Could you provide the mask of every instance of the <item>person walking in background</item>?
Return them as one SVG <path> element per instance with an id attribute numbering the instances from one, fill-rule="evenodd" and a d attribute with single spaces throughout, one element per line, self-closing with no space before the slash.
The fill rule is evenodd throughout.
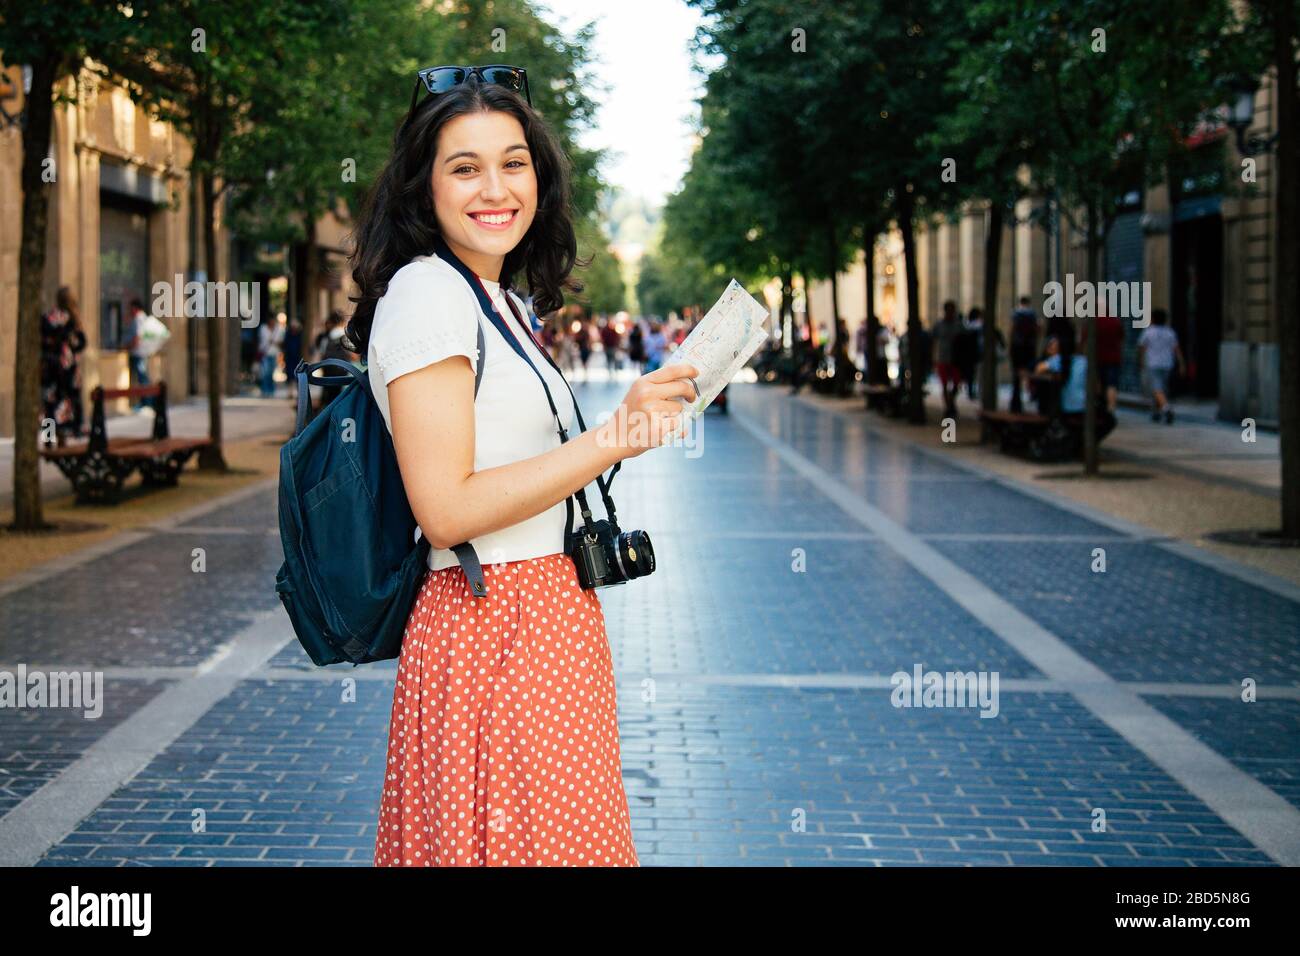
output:
<path id="1" fill-rule="evenodd" d="M 955 340 L 953 348 L 954 363 L 957 367 L 962 380 L 966 387 L 969 398 L 975 399 L 975 376 L 978 363 L 978 340 L 982 330 L 979 321 L 979 309 L 973 308 L 969 311 L 967 320 L 963 322 L 959 319 L 960 330 Z"/>
<path id="2" fill-rule="evenodd" d="M 1099 381 L 1104 395 L 1107 410 L 1113 413 L 1117 406 L 1119 377 L 1122 364 L 1124 331 L 1120 318 L 1103 314 L 1094 319 L 1097 329 L 1097 356 Z M 1088 341 L 1087 327 L 1085 324 L 1080 348 L 1086 354 Z"/>
<path id="3" fill-rule="evenodd" d="M 296 377 L 294 372 L 303 355 L 302 325 L 296 318 L 288 322 L 283 342 L 283 348 L 284 366 L 291 393 L 296 395 Z"/>
<path id="4" fill-rule="evenodd" d="M 575 334 L 579 360 L 582 366 L 583 380 L 588 378 L 588 364 L 593 350 L 592 343 L 591 329 L 587 319 L 581 317 L 578 321 L 578 328 Z"/>
<path id="5" fill-rule="evenodd" d="M 1023 393 L 1028 391 L 1029 379 L 1038 355 L 1038 320 L 1027 296 L 1021 296 L 1018 307 L 1013 311 L 1011 324 L 1010 357 L 1012 368 L 1012 391 L 1009 409 L 1016 414 L 1023 411 Z"/>
<path id="6" fill-rule="evenodd" d="M 326 320 L 326 328 L 313 340 L 312 361 L 316 362 L 326 359 L 334 359 L 354 363 L 360 359 L 357 353 L 351 350 L 350 345 L 346 337 L 346 319 L 340 310 L 336 309 L 331 311 Z M 320 386 L 320 407 L 327 405 L 342 392 L 342 386 L 338 385 Z"/>
<path id="7" fill-rule="evenodd" d="M 273 396 L 275 388 L 274 375 L 281 353 L 286 332 L 286 313 L 280 312 L 272 319 L 262 324 L 259 333 L 259 385 L 263 397 L 269 398 Z"/>
<path id="8" fill-rule="evenodd" d="M 956 363 L 957 340 L 963 330 L 957 314 L 956 302 L 949 300 L 943 303 L 943 314 L 933 333 L 933 343 L 935 368 L 942 388 L 945 416 L 955 418 L 957 413 L 955 403 L 962 379 L 961 372 Z"/>
<path id="9" fill-rule="evenodd" d="M 613 319 L 607 319 L 600 331 L 600 336 L 608 373 L 612 377 L 619 371 L 621 364 L 619 353 L 622 337 Z"/>
<path id="10" fill-rule="evenodd" d="M 145 325 L 148 315 L 144 310 L 142 301 L 138 298 L 131 298 L 128 308 L 128 326 L 130 336 L 126 345 L 128 356 L 131 388 L 149 386 L 151 382 L 148 372 L 148 362 L 149 352 L 145 342 Z M 137 412 L 147 405 L 152 405 L 148 400 L 132 400 L 131 409 Z"/>
<path id="11" fill-rule="evenodd" d="M 661 323 L 652 321 L 650 334 L 646 338 L 645 343 L 646 359 L 642 374 L 648 373 L 659 368 L 663 360 L 665 351 L 667 347 L 667 341 L 662 329 Z"/>
<path id="12" fill-rule="evenodd" d="M 629 362 L 636 368 L 641 368 L 645 360 L 645 353 L 644 332 L 641 321 L 637 321 L 630 330 L 628 338 L 628 354 Z"/>
<path id="13" fill-rule="evenodd" d="M 1057 339 L 1059 350 L 1063 360 L 1073 354 L 1076 349 L 1078 338 L 1074 324 L 1070 317 L 1063 315 L 1059 315 L 1047 321 L 1046 335 Z"/>
<path id="14" fill-rule="evenodd" d="M 58 288 L 55 307 L 44 314 L 41 320 L 41 378 L 43 421 L 54 421 L 56 441 L 62 446 L 68 437 L 81 437 L 84 433 L 84 408 L 82 400 L 79 356 L 86 346 L 86 337 L 81 325 L 77 299 L 68 285 Z"/>
<path id="15" fill-rule="evenodd" d="M 1167 326 L 1167 312 L 1161 308 L 1152 311 L 1151 324 L 1142 333 L 1138 340 L 1139 354 L 1147 385 L 1153 399 L 1152 420 L 1158 422 L 1163 417 L 1166 424 L 1173 424 L 1174 414 L 1168 404 L 1169 380 L 1175 367 L 1184 375 L 1185 363 L 1176 332 Z"/>

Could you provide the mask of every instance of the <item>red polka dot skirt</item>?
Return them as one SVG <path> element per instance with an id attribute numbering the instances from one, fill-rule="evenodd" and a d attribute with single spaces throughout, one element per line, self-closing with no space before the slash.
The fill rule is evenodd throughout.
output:
<path id="1" fill-rule="evenodd" d="M 571 558 L 555 555 L 483 566 L 488 596 L 475 600 L 459 566 L 427 573 L 408 620 L 400 658 L 390 726 L 375 853 L 376 866 L 637 866 L 622 778 L 613 669 L 601 606 L 595 592 L 580 589 Z"/>

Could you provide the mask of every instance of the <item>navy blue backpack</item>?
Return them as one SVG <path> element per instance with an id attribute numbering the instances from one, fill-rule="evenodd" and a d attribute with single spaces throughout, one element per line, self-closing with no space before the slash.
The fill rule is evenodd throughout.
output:
<path id="1" fill-rule="evenodd" d="M 427 566 L 429 545 L 423 537 L 416 541 L 417 524 L 408 504 L 391 438 L 364 372 L 345 360 L 327 359 L 314 364 L 300 363 L 295 371 L 298 385 L 298 408 L 294 435 L 280 450 L 279 525 L 285 560 L 276 577 L 276 589 L 302 645 L 316 666 L 347 662 L 358 664 L 398 657 L 406 622 Z M 481 565 L 470 543 L 453 548 L 476 599 L 487 595 Z M 310 408 L 309 384 L 344 387 L 325 409 L 308 423 Z M 478 329 L 475 393 L 476 397 L 485 363 L 485 343 L 481 323 Z M 347 374 L 310 378 L 319 369 L 338 369 Z"/>

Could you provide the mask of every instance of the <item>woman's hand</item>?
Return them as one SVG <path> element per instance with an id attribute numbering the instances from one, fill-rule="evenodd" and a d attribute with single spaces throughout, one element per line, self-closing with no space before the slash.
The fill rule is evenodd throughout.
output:
<path id="1" fill-rule="evenodd" d="M 637 379 L 628 390 L 616 412 L 599 428 L 598 443 L 603 447 L 618 449 L 621 458 L 635 457 L 649 449 L 664 444 L 675 436 L 682 425 L 685 406 L 675 398 L 693 402 L 697 396 L 695 386 L 688 380 L 699 376 L 698 368 L 683 363 L 664 366 Z"/>

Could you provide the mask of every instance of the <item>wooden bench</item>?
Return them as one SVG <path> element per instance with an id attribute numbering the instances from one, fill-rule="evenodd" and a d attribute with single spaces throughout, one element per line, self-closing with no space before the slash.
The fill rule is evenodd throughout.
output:
<path id="1" fill-rule="evenodd" d="M 211 444 L 211 438 L 175 438 L 170 436 L 167 417 L 166 384 L 161 382 L 156 385 L 119 389 L 96 388 L 92 390 L 92 422 L 89 440 L 57 446 L 49 445 L 41 449 L 41 456 L 54 463 L 71 482 L 80 503 L 114 503 L 119 502 L 123 483 L 135 471 L 139 470 L 145 486 L 173 486 L 177 484 L 181 470 L 196 451 Z M 148 438 L 107 438 L 104 405 L 105 401 L 120 398 L 152 398 L 155 414 L 152 436 Z"/>
<path id="2" fill-rule="evenodd" d="M 900 386 L 881 384 L 869 384 L 864 387 L 864 392 L 867 410 L 876 410 L 884 414 L 895 417 L 900 414 L 905 396 L 905 389 Z"/>
<path id="3" fill-rule="evenodd" d="M 1084 413 L 1046 415 L 995 410 L 991 411 L 980 409 L 981 442 L 997 436 L 1002 453 L 1023 455 L 1037 461 L 1056 462 L 1078 459 L 1081 455 L 1083 447 Z M 1099 408 L 1097 418 L 1097 440 L 1099 445 L 1116 425 L 1115 417 L 1103 408 Z"/>

